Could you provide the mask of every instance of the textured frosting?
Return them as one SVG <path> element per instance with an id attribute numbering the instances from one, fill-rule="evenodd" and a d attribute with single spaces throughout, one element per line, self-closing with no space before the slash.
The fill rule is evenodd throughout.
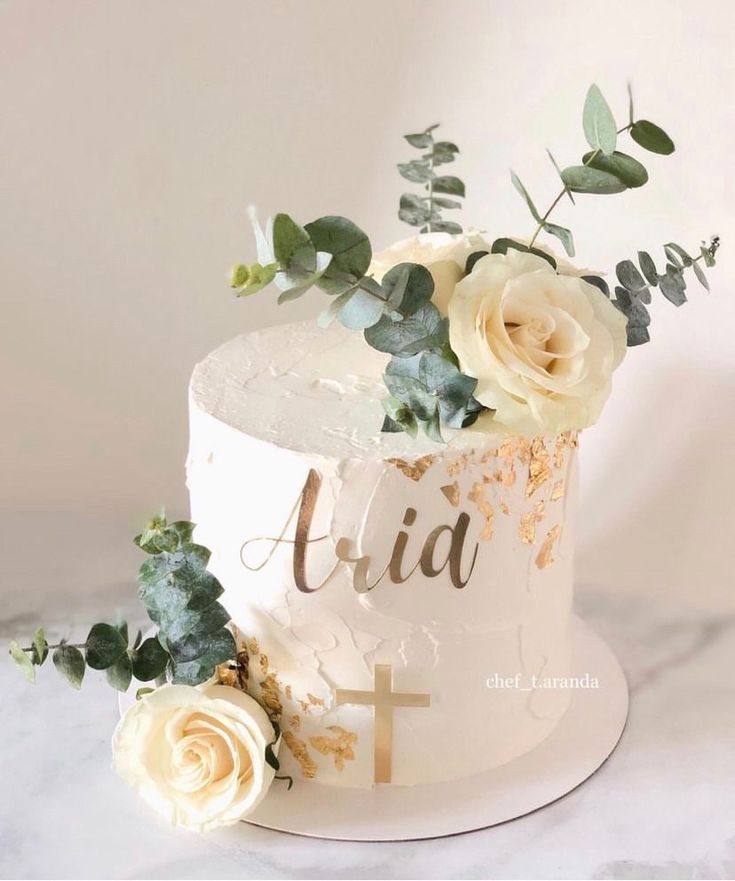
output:
<path id="1" fill-rule="evenodd" d="M 410 784 L 457 778 L 506 763 L 547 738 L 569 703 L 568 690 L 531 687 L 531 677 L 563 677 L 567 670 L 572 589 L 573 508 L 576 486 L 576 438 L 570 434 L 544 438 L 509 437 L 472 429 L 451 433 L 445 446 L 399 434 L 380 434 L 383 358 L 339 326 L 325 331 L 307 323 L 252 332 L 224 344 L 195 368 L 190 391 L 191 438 L 187 472 L 197 539 L 213 550 L 210 567 L 225 587 L 224 602 L 234 619 L 249 657 L 249 686 L 254 696 L 280 714 L 285 742 L 280 754 L 287 773 L 326 784 L 369 786 L 373 781 L 373 708 L 335 702 L 336 689 L 372 690 L 375 664 L 392 665 L 394 691 L 430 694 L 431 707 L 396 707 L 393 718 L 392 783 Z M 296 586 L 294 562 L 299 500 L 312 502 L 300 586 Z M 520 676 L 520 688 L 488 688 L 488 678 Z M 406 536 L 402 555 L 394 549 L 400 531 Z M 424 544 L 436 529 L 433 551 Z"/>

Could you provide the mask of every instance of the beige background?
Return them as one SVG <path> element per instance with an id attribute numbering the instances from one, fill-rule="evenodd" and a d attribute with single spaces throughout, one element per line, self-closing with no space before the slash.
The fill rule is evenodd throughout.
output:
<path id="1" fill-rule="evenodd" d="M 587 84 L 597 81 L 621 120 L 626 117 L 626 79 L 633 81 L 639 112 L 666 127 L 678 145 L 673 158 L 649 157 L 650 184 L 643 190 L 561 206 L 557 219 L 574 227 L 581 262 L 610 272 L 617 260 L 673 239 L 691 248 L 715 231 L 723 238 L 720 266 L 711 272 L 712 295 L 691 284 L 691 302 L 678 311 L 662 300 L 653 306 L 653 343 L 629 352 L 600 425 L 584 436 L 583 522 L 579 542 L 580 581 L 698 607 L 704 584 L 713 608 L 731 611 L 735 425 L 735 321 L 734 126 L 735 6 L 727 0 L 692 2 L 413 2 L 252 2 L 248 0 L 4 0 L 0 5 L 0 100 L 4 122 L 0 150 L 2 306 L 0 499 L 6 565 L 13 574 L 5 592 L 54 590 L 60 565 L 79 590 L 100 590 L 138 560 L 127 539 L 144 515 L 164 501 L 174 513 L 185 514 L 186 384 L 194 361 L 235 332 L 317 314 L 319 295 L 279 309 L 271 291 L 247 302 L 234 302 L 225 281 L 230 263 L 255 256 L 244 207 L 255 202 L 263 215 L 283 208 L 304 221 L 325 213 L 344 213 L 366 228 L 377 247 L 409 232 L 394 215 L 402 185 L 393 163 L 411 156 L 400 135 L 439 120 L 463 151 L 456 170 L 469 184 L 463 220 L 501 234 L 529 232 L 529 216 L 507 180 L 511 163 L 543 206 L 558 189 L 545 146 L 567 165 L 582 152 L 581 109 Z M 79 558 L 60 563 L 59 552 L 79 547 Z"/>

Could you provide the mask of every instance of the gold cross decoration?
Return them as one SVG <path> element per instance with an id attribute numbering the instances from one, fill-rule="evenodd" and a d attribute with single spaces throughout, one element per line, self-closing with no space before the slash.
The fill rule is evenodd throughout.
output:
<path id="1" fill-rule="evenodd" d="M 376 664 L 374 668 L 374 691 L 343 689 L 336 689 L 336 701 L 337 705 L 352 704 L 374 706 L 374 783 L 391 783 L 393 711 L 394 707 L 430 707 L 430 694 L 392 692 L 392 666 L 387 664 Z"/>

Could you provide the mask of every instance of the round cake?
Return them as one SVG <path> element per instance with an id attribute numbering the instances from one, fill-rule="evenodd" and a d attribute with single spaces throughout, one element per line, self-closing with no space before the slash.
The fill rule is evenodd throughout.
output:
<path id="1" fill-rule="evenodd" d="M 419 784 L 460 778 L 510 762 L 547 738 L 568 707 L 570 691 L 560 686 L 568 672 L 573 575 L 573 538 L 577 439 L 574 433 L 533 437 L 500 434 L 487 416 L 461 432 L 444 429 L 446 444 L 381 430 L 385 389 L 381 379 L 386 359 L 339 325 L 323 330 L 311 322 L 275 327 L 236 337 L 196 365 L 190 387 L 190 446 L 186 472 L 196 539 L 213 551 L 209 567 L 226 590 L 222 600 L 232 615 L 251 693 L 278 719 L 284 740 L 279 755 L 284 773 L 328 785 Z"/>

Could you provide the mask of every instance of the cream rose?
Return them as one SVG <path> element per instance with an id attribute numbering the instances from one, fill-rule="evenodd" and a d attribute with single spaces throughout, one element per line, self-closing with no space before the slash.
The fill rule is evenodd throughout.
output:
<path id="1" fill-rule="evenodd" d="M 403 262 L 415 263 L 425 266 L 431 274 L 434 282 L 434 289 L 432 300 L 442 315 L 446 315 L 448 302 L 458 281 L 464 276 L 466 261 L 469 255 L 474 252 L 490 249 L 490 245 L 480 233 L 470 232 L 465 234 L 427 233 L 403 240 L 374 255 L 369 271 L 379 282 L 388 270 Z"/>
<path id="2" fill-rule="evenodd" d="M 119 723 L 113 737 L 113 767 L 150 805 L 174 824 L 198 831 L 235 823 L 253 810 L 266 794 L 275 772 L 265 761 L 265 747 L 274 740 L 274 730 L 264 710 L 253 698 L 233 687 L 216 685 L 199 688 L 183 685 L 164 685 L 131 706 Z"/>
<path id="3" fill-rule="evenodd" d="M 595 423 L 610 392 L 612 371 L 621 363 L 626 351 L 626 319 L 596 287 L 573 275 L 558 275 L 544 258 L 524 252 L 509 250 L 507 254 L 490 254 L 478 261 L 470 274 L 457 284 L 449 301 L 450 341 L 463 372 L 479 380 L 474 396 L 486 406 L 495 410 L 495 421 L 519 431 L 560 431 L 582 428 Z"/>

